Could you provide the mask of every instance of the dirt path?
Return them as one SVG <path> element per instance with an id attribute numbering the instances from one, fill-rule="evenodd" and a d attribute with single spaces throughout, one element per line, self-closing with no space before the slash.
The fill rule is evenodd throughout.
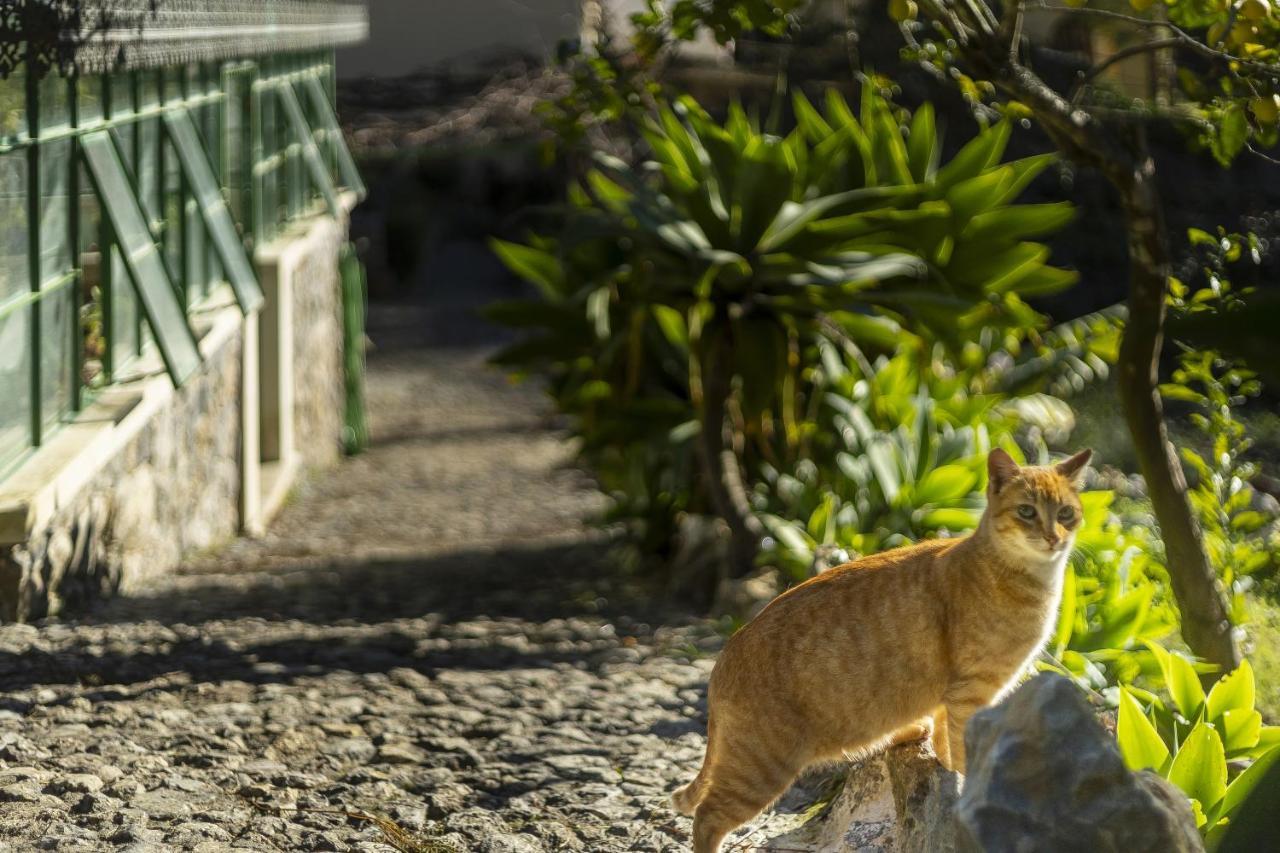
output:
<path id="1" fill-rule="evenodd" d="M 371 360 L 372 449 L 306 485 L 262 541 L 238 541 L 192 564 L 145 596 L 117 600 L 76 621 L 0 628 L 0 850 L 388 850 L 375 826 L 333 812 L 359 809 L 387 815 L 422 838 L 437 838 L 462 852 L 684 850 L 689 822 L 673 817 L 665 798 L 696 769 L 702 746 L 703 685 L 719 638 L 703 620 L 649 604 L 603 560 L 608 543 L 581 522 L 598 499 L 565 463 L 568 447 L 547 422 L 536 390 L 511 385 L 483 364 L 487 347 L 458 332 L 449 314 L 408 307 L 374 311 L 378 351 Z"/>

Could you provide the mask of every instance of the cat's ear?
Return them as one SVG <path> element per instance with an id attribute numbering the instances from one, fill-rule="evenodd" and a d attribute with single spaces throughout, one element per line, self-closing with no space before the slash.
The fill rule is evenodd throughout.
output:
<path id="1" fill-rule="evenodd" d="M 1019 467 L 1015 460 L 1002 448 L 994 448 L 988 456 L 988 470 L 990 487 L 993 493 L 998 493 L 1003 486 L 1018 473 Z"/>
<path id="2" fill-rule="evenodd" d="M 1092 455 L 1092 449 L 1085 449 L 1065 460 L 1056 464 L 1054 468 L 1055 472 L 1077 485 L 1081 482 L 1083 472 Z"/>

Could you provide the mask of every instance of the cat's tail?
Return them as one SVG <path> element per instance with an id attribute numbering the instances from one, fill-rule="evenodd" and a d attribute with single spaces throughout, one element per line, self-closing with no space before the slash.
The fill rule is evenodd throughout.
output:
<path id="1" fill-rule="evenodd" d="M 705 764 L 692 782 L 676 791 L 672 796 L 672 805 L 678 813 L 687 816 L 692 816 L 705 794 L 707 785 L 707 768 Z"/>

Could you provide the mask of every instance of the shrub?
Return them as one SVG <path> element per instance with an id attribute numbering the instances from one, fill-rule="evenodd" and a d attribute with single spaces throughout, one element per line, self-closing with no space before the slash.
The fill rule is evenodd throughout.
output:
<path id="1" fill-rule="evenodd" d="M 682 512 L 716 514 L 731 528 L 731 572 L 750 570 L 763 532 L 747 498 L 762 462 L 782 471 L 800 458 L 802 415 L 821 403 L 810 377 L 824 341 L 847 340 L 885 349 L 916 336 L 958 347 L 993 326 L 1025 330 L 1041 321 L 1022 299 L 1070 286 L 1075 275 L 1047 266 L 1048 248 L 1028 238 L 1054 231 L 1072 215 L 1066 204 L 1017 205 L 1014 200 L 1050 160 L 1042 156 L 1001 164 L 1010 129 L 1003 123 L 984 130 L 944 166 L 931 107 L 908 115 L 865 86 L 858 116 L 833 92 L 820 111 L 801 96 L 794 101 L 798 127 L 783 138 L 765 132 L 738 107 L 718 123 L 687 97 L 659 107 L 644 135 L 652 158 L 636 167 L 606 156 L 570 194 L 570 206 L 559 235 L 533 237 L 528 245 L 495 242 L 495 250 L 513 270 L 539 288 L 541 300 L 496 306 L 491 315 L 533 334 L 497 357 L 501 364 L 546 375 L 558 408 L 572 416 L 586 465 L 615 499 L 613 519 L 629 521 L 640 543 L 663 554 Z"/>

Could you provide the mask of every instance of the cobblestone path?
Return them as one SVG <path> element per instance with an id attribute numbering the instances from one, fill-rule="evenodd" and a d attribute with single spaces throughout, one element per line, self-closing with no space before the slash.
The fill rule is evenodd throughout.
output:
<path id="1" fill-rule="evenodd" d="M 566 463 L 568 448 L 548 423 L 537 391 L 513 386 L 485 366 L 483 346 L 423 347 L 415 341 L 429 325 L 411 309 L 383 310 L 369 377 L 374 443 L 370 451 L 307 483 L 263 540 L 232 542 L 141 595 L 111 602 L 74 621 L 0 626 L 0 850 L 390 851 L 377 827 L 343 811 L 384 814 L 417 836 L 459 851 L 685 851 L 688 823 L 668 810 L 667 795 L 695 771 L 702 749 L 703 687 L 719 638 L 703 620 L 650 603 L 605 563 L 606 541 L 581 522 L 596 498 Z"/>

